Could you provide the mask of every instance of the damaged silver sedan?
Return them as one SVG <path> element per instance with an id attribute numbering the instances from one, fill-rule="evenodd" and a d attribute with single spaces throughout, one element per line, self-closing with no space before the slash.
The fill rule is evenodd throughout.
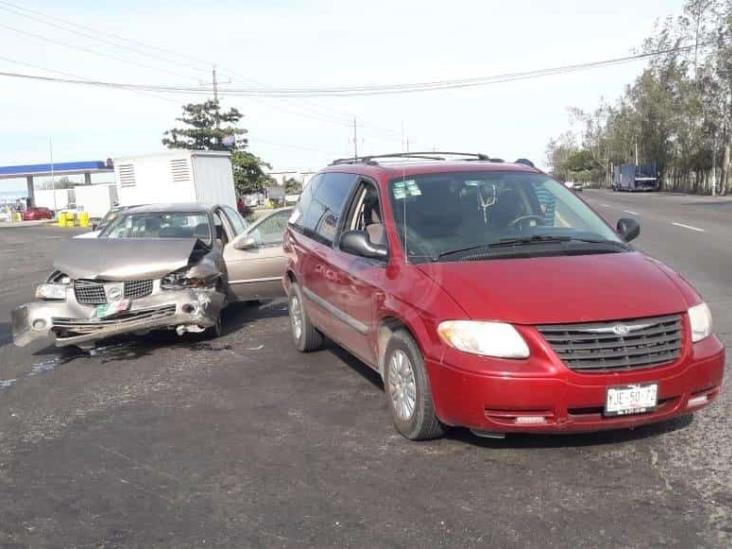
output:
<path id="1" fill-rule="evenodd" d="M 54 341 L 57 346 L 75 345 L 83 348 L 92 347 L 96 341 L 124 334 L 142 334 L 159 329 L 174 329 L 180 335 L 189 332 L 205 332 L 213 338 L 221 334 L 221 311 L 229 302 L 274 297 L 282 293 L 281 280 L 284 264 L 281 240 L 289 209 L 275 210 L 251 225 L 229 206 L 179 205 L 148 205 L 128 209 L 94 239 L 69 239 L 61 244 L 51 276 L 36 288 L 36 301 L 17 308 L 12 312 L 12 325 L 15 344 L 22 346 L 36 340 Z"/>

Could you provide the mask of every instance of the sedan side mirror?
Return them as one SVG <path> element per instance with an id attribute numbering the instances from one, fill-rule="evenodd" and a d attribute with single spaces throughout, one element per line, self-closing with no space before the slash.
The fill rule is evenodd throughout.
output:
<path id="1" fill-rule="evenodd" d="M 240 238 L 234 242 L 234 248 L 244 251 L 254 249 L 258 247 L 256 239 L 250 235 L 244 235 Z"/>
<path id="2" fill-rule="evenodd" d="M 344 252 L 363 257 L 368 258 L 384 260 L 388 257 L 388 251 L 386 246 L 374 244 L 370 241 L 368 235 L 365 231 L 351 230 L 343 233 L 340 239 L 340 249 Z"/>
<path id="3" fill-rule="evenodd" d="M 640 233 L 640 226 L 638 222 L 634 219 L 630 218 L 620 218 L 617 223 L 617 232 L 622 238 L 625 242 L 629 242 L 638 237 Z"/>

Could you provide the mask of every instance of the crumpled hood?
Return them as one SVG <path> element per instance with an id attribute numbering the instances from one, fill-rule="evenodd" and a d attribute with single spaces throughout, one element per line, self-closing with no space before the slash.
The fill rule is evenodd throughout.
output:
<path id="1" fill-rule="evenodd" d="M 54 268 L 69 275 L 72 279 L 97 279 L 113 281 L 147 279 L 159 278 L 175 270 L 186 266 L 197 243 L 197 239 L 121 239 L 94 238 L 90 239 L 69 239 L 62 243 L 55 261 Z"/>
<path id="2" fill-rule="evenodd" d="M 422 264 L 418 266 L 461 306 L 471 318 L 499 320 L 520 324 L 569 323 L 626 319 L 675 313 L 685 311 L 691 305 L 684 296 L 685 283 L 677 276 L 664 270 L 653 260 L 637 252 L 605 254 L 437 263 Z"/>

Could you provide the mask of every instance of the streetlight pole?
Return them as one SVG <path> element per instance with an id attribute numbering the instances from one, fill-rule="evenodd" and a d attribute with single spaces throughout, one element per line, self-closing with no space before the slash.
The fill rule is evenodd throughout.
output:
<path id="1" fill-rule="evenodd" d="M 52 138 L 49 138 L 50 165 L 51 170 L 51 181 L 53 198 L 54 210 L 54 215 L 56 215 L 57 207 L 57 202 L 55 190 L 54 166 L 53 153 L 53 147 Z"/>

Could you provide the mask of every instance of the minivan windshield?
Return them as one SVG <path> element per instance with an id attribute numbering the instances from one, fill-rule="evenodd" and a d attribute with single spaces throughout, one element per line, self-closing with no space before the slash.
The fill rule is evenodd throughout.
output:
<path id="1" fill-rule="evenodd" d="M 548 176 L 536 173 L 491 171 L 487 172 L 458 172 L 417 175 L 391 180 L 390 191 L 397 231 L 410 261 L 446 261 L 554 255 L 624 252 L 630 249 L 599 217 L 569 190 Z"/>
<path id="2" fill-rule="evenodd" d="M 208 215 L 202 212 L 143 212 L 122 214 L 112 221 L 100 234 L 100 238 L 126 239 L 131 238 L 197 238 L 209 245 L 211 244 L 211 230 Z"/>

